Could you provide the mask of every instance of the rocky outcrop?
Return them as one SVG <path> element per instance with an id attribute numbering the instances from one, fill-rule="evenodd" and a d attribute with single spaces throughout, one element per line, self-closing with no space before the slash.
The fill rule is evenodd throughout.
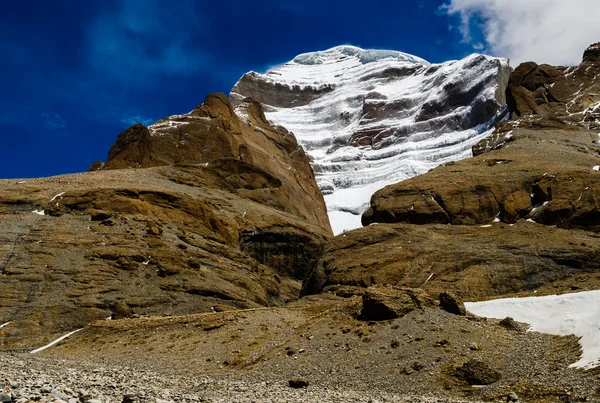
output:
<path id="1" fill-rule="evenodd" d="M 538 223 L 566 228 L 599 229 L 600 205 L 600 176 L 595 168 L 599 164 L 600 147 L 595 139 L 599 137 L 595 131 L 579 130 L 546 131 L 514 128 L 500 136 L 512 138 L 506 147 L 466 160 L 441 166 L 424 175 L 401 182 L 381 190 L 373 196 L 371 207 L 363 216 L 363 224 L 367 225 L 375 222 L 405 222 L 414 224 L 445 223 L 459 225 L 490 224 L 498 220 L 508 224 L 514 223 L 521 219 L 530 219 Z"/>
<path id="2" fill-rule="evenodd" d="M 360 315 L 360 319 L 372 321 L 390 320 L 401 317 L 417 309 L 423 309 L 434 306 L 429 296 L 423 290 L 406 288 L 388 287 L 379 287 L 376 286 L 368 288 L 362 296 L 362 309 Z"/>
<path id="3" fill-rule="evenodd" d="M 525 118 L 522 123 L 531 126 L 549 128 L 555 127 L 562 128 L 569 128 L 582 126 L 593 129 L 600 127 L 598 123 L 600 116 L 600 104 L 597 95 L 600 89 L 600 45 L 594 44 L 585 51 L 582 62 L 579 66 L 567 67 L 557 67 L 529 62 L 519 65 L 511 75 L 507 91 L 507 101 L 513 118 Z"/>
<path id="4" fill-rule="evenodd" d="M 365 50 L 350 46 L 341 46 L 329 50 L 304 54 L 264 74 L 252 72 L 245 74 L 232 89 L 231 98 L 235 107 L 248 96 L 264 104 L 267 118 L 293 132 L 310 157 L 317 181 L 325 197 L 335 234 L 360 226 L 360 216 L 367 208 L 372 193 L 386 185 L 423 173 L 442 163 L 471 156 L 471 147 L 487 134 L 506 105 L 505 92 L 510 71 L 506 60 L 479 55 L 471 55 L 462 60 L 433 65 L 420 58 L 400 52 L 380 50 Z"/>
<path id="5" fill-rule="evenodd" d="M 189 114 L 166 118 L 147 128 L 139 124 L 120 134 L 105 164 L 96 164 L 93 172 L 42 179 L 0 180 L 0 323 L 11 323 L 0 331 L 0 343 L 4 346 L 34 346 L 99 319 L 152 315 L 177 315 L 228 309 L 280 305 L 298 298 L 301 280 L 315 263 L 330 231 L 324 204 L 305 154 L 290 133 L 267 123 L 259 105 L 250 100 L 244 101 L 245 115 L 238 119 L 224 95 L 209 95 L 204 103 Z"/>
<path id="6" fill-rule="evenodd" d="M 235 188 L 246 196 L 259 202 L 290 213 L 328 230 L 329 224 L 322 195 L 315 183 L 313 173 L 303 149 L 298 144 L 293 134 L 282 127 L 272 126 L 266 119 L 261 105 L 250 99 L 241 100 L 238 104 L 238 116 L 224 94 L 215 93 L 207 96 L 203 104 L 187 114 L 171 116 L 158 121 L 146 128 L 139 123 L 119 135 L 115 145 L 110 149 L 107 160 L 102 169 L 142 168 L 170 165 L 202 164 L 215 170 Z"/>
<path id="7" fill-rule="evenodd" d="M 418 225 L 401 223 L 397 224 L 375 224 L 337 236 L 327 243 L 322 257 L 310 273 L 303 285 L 303 294 L 336 293 L 340 286 L 351 286 L 359 289 L 377 285 L 388 285 L 423 289 L 431 295 L 438 295 L 449 290 L 462 299 L 477 300 L 488 297 L 538 291 L 537 295 L 552 292 L 600 288 L 600 243 L 595 232 L 562 229 L 521 220 L 514 225 L 499 223 L 487 226 L 434 224 Z"/>

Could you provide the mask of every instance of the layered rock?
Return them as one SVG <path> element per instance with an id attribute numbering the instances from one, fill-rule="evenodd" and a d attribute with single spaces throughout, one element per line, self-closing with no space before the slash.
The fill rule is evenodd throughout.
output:
<path id="1" fill-rule="evenodd" d="M 335 233 L 360 226 L 360 214 L 366 210 L 370 196 L 377 190 L 385 186 L 425 172 L 441 163 L 471 157 L 471 147 L 488 134 L 506 102 L 504 91 L 509 75 L 508 61 L 480 55 L 472 55 L 462 60 L 433 65 L 420 58 L 394 51 L 364 50 L 348 45 L 324 51 L 300 55 L 293 60 L 264 74 L 251 72 L 244 75 L 231 91 L 232 103 L 237 106 L 246 97 L 251 97 L 265 105 L 265 114 L 268 119 L 291 130 L 310 157 L 320 188 L 324 194 Z"/>
<path id="2" fill-rule="evenodd" d="M 11 322 L 0 330 L 0 343 L 5 346 L 33 346 L 98 319 L 127 317 L 133 315 L 175 315 L 226 309 L 279 305 L 298 298 L 301 279 L 314 264 L 325 241 L 330 235 L 325 207 L 306 157 L 291 134 L 266 122 L 259 105 L 249 100 L 244 103 L 247 113 L 241 120 L 233 113 L 224 95 L 210 95 L 205 103 L 189 114 L 166 118 L 148 127 L 136 125 L 120 135 L 106 162 L 99 171 L 41 179 L 0 181 L 0 307 L 0 323 Z"/>
<path id="3" fill-rule="evenodd" d="M 187 114 L 169 116 L 156 122 L 147 128 L 139 123 L 119 135 L 115 145 L 110 149 L 108 158 L 102 169 L 140 168 L 169 165 L 202 164 L 223 173 L 236 189 L 259 202 L 290 213 L 328 230 L 329 224 L 322 196 L 315 182 L 313 173 L 304 150 L 298 144 L 294 135 L 282 127 L 271 125 L 266 119 L 261 105 L 249 98 L 238 102 L 237 115 L 225 95 L 216 93 L 207 95 L 205 102 Z M 244 192 L 251 188 L 254 192 Z M 260 193 L 255 189 L 264 189 Z"/>
<path id="4" fill-rule="evenodd" d="M 304 293 L 320 292 L 340 284 L 363 287 L 375 284 L 388 284 L 411 287 L 421 287 L 433 292 L 452 290 L 462 297 L 475 299 L 525 292 L 600 288 L 597 233 L 600 229 L 600 150 L 597 126 L 600 121 L 595 109 L 600 103 L 600 93 L 597 89 L 600 63 L 594 56 L 597 45 L 592 45 L 579 66 L 568 68 L 544 66 L 526 63 L 518 67 L 511 76 L 507 92 L 512 120 L 498 124 L 493 135 L 479 143 L 475 148 L 476 157 L 442 165 L 425 174 L 387 187 L 375 193 L 362 221 L 366 228 L 338 237 L 327 246 L 324 255 L 304 285 Z"/>
<path id="5" fill-rule="evenodd" d="M 519 65 L 511 75 L 507 92 L 507 100 L 513 118 L 523 118 L 523 124 L 538 126 L 566 128 L 577 126 L 583 126 L 590 129 L 599 129 L 598 121 L 600 117 L 600 103 L 597 95 L 600 90 L 600 44 L 593 44 L 585 51 L 582 62 L 579 66 L 565 67 L 555 67 L 544 64 L 538 65 L 534 62 L 529 62 Z"/>

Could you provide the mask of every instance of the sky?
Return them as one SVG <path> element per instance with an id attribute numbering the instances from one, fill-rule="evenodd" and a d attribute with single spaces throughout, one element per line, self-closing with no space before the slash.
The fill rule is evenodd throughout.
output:
<path id="1" fill-rule="evenodd" d="M 94 161 L 105 159 L 118 134 L 137 122 L 148 124 L 166 116 L 190 111 L 211 92 L 228 92 L 244 73 L 251 70 L 261 72 L 292 59 L 298 54 L 348 44 L 366 48 L 400 50 L 436 63 L 461 58 L 475 51 L 510 58 L 512 65 L 528 60 L 565 65 L 578 64 L 587 45 L 600 41 L 600 9 L 593 0 L 372 0 L 368 2 L 352 0 L 243 1 L 159 0 L 4 0 L 0 17 L 0 119 L 0 178 L 28 178 L 86 171 Z"/>

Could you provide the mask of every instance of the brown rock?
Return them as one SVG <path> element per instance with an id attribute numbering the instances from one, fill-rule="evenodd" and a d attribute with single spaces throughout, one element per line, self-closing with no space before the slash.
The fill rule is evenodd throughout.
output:
<path id="1" fill-rule="evenodd" d="M 596 256 L 600 251 L 600 242 L 595 233 L 579 230 L 555 228 L 521 220 L 513 225 L 495 223 L 488 226 L 432 224 L 423 225 L 405 224 L 378 224 L 351 231 L 333 238 L 325 246 L 323 254 L 304 282 L 302 290 L 303 295 L 325 292 L 343 287 L 366 288 L 374 283 L 424 289 L 431 295 L 437 295 L 449 290 L 460 298 L 475 300 L 490 296 L 498 296 L 521 292 L 570 290 L 572 284 L 581 284 L 579 279 L 592 287 L 600 287 L 600 283 L 596 279 L 600 274 Z"/>
<path id="2" fill-rule="evenodd" d="M 331 233 L 324 203 L 306 156 L 292 135 L 284 129 L 271 126 L 264 117 L 261 106 L 248 99 L 237 108 L 244 117 L 240 120 L 224 95 L 207 96 L 205 103 L 189 114 L 166 118 L 149 127 L 137 125 L 122 133 L 111 150 L 104 169 L 82 174 L 30 180 L 25 184 L 12 180 L 0 180 L 0 270 L 3 280 L 0 284 L 0 319 L 14 324 L 0 333 L 0 344 L 4 346 L 34 346 L 42 340 L 82 327 L 90 322 L 108 317 L 128 317 L 134 311 L 139 315 L 177 315 L 206 312 L 223 303 L 234 309 L 278 305 L 297 299 L 301 280 L 317 260 L 324 243 Z M 32 214 L 43 209 L 46 215 Z"/>
<path id="3" fill-rule="evenodd" d="M 566 228 L 599 229 L 600 202 L 595 194 L 600 194 L 600 175 L 591 168 L 598 165 L 599 146 L 591 141 L 598 134 L 584 129 L 555 130 L 549 131 L 514 128 L 510 134 L 512 141 L 496 149 L 473 158 L 438 167 L 425 174 L 387 187 L 377 192 L 372 197 L 370 207 L 362 218 L 364 226 L 376 222 L 403 222 L 415 224 L 446 223 L 457 225 L 491 224 L 497 217 L 503 222 L 511 224 L 520 219 L 531 219 L 538 223 Z"/>
<path id="4" fill-rule="evenodd" d="M 361 319 L 377 321 L 394 319 L 403 316 L 416 309 L 421 309 L 434 306 L 428 295 L 422 290 L 405 288 L 385 287 L 371 287 L 366 290 L 362 297 L 363 308 L 360 315 Z"/>
<path id="5" fill-rule="evenodd" d="M 245 117 L 241 120 L 224 94 L 208 94 L 203 104 L 187 114 L 171 116 L 160 120 L 147 128 L 139 123 L 119 135 L 116 143 L 111 149 L 103 169 L 143 168 L 177 164 L 202 164 L 216 170 L 221 177 L 241 195 L 286 212 L 296 215 L 329 231 L 329 223 L 323 198 L 314 179 L 314 175 L 304 151 L 298 144 L 293 134 L 281 127 L 274 127 L 266 119 L 261 105 L 250 99 L 245 99 L 238 104 L 237 111 Z"/>
<path id="6" fill-rule="evenodd" d="M 133 314 L 133 312 L 126 302 L 119 300 L 111 304 L 112 319 L 117 320 L 131 317 Z"/>
<path id="7" fill-rule="evenodd" d="M 512 318 L 510 317 L 506 317 L 499 322 L 499 325 L 509 330 L 513 330 L 517 331 L 521 330 L 521 326 Z"/>
<path id="8" fill-rule="evenodd" d="M 596 43 L 589 46 L 584 53 L 583 58 L 583 62 L 596 63 L 600 62 L 600 42 Z"/>
<path id="9" fill-rule="evenodd" d="M 306 379 L 302 377 L 298 376 L 291 378 L 288 383 L 291 388 L 305 388 L 309 386 L 309 381 Z"/>
<path id="10" fill-rule="evenodd" d="M 466 382 L 470 385 L 489 385 L 499 381 L 502 377 L 501 373 L 495 370 L 485 363 L 474 359 L 465 363 L 454 371 L 454 376 L 461 380 Z"/>
<path id="11" fill-rule="evenodd" d="M 459 300 L 455 295 L 450 292 L 442 292 L 439 297 L 440 307 L 444 310 L 448 312 L 456 315 L 465 316 L 467 312 L 463 302 Z"/>

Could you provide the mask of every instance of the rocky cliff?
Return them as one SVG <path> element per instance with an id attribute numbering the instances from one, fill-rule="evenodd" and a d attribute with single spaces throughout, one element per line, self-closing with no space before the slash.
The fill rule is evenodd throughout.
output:
<path id="1" fill-rule="evenodd" d="M 512 120 L 498 124 L 494 133 L 474 147 L 476 157 L 440 166 L 423 175 L 387 187 L 373 194 L 371 205 L 362 218 L 364 229 L 336 239 L 328 245 L 324 256 L 305 285 L 305 292 L 310 293 L 339 284 L 358 286 L 383 283 L 417 286 L 435 290 L 452 289 L 464 297 L 475 298 L 543 289 L 563 290 L 598 287 L 600 245 L 597 241 L 600 224 L 600 150 L 598 132 L 600 101 L 600 59 L 596 58 L 598 45 L 593 45 L 586 51 L 581 65 L 567 68 L 525 63 L 517 67 L 510 77 L 507 95 Z"/>
<path id="2" fill-rule="evenodd" d="M 224 95 L 208 95 L 204 104 L 188 114 L 169 117 L 147 127 L 138 124 L 120 134 L 105 164 L 96 164 L 94 172 L 38 179 L 0 181 L 0 290 L 0 323 L 11 322 L 0 331 L 0 342 L 5 346 L 31 346 L 42 343 L 52 335 L 76 329 L 94 320 L 139 315 L 185 314 L 226 309 L 279 305 L 297 298 L 302 280 L 330 234 L 325 207 L 304 152 L 288 131 L 267 124 L 259 104 L 247 99 L 239 108 L 246 113 L 238 118 Z"/>
<path id="3" fill-rule="evenodd" d="M 349 46 L 342 46 L 325 51 L 304 54 L 264 74 L 251 72 L 244 75 L 231 91 L 232 103 L 237 106 L 247 96 L 264 104 L 266 118 L 293 131 L 310 157 L 317 181 L 325 197 L 334 232 L 359 227 L 361 214 L 367 209 L 370 196 L 378 189 L 425 172 L 441 163 L 471 157 L 471 146 L 488 135 L 506 102 L 505 93 L 509 74 L 508 61 L 480 55 L 472 55 L 462 60 L 433 65 L 415 56 L 395 51 L 365 50 Z"/>

